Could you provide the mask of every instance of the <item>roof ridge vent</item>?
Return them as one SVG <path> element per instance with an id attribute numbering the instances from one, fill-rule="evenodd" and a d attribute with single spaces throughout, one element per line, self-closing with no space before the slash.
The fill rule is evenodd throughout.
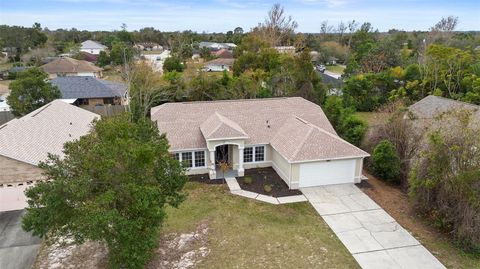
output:
<path id="1" fill-rule="evenodd" d="M 29 117 L 34 117 L 43 111 L 51 105 L 51 103 L 48 104 L 44 106 L 45 107 L 39 109 L 39 111 Z"/>

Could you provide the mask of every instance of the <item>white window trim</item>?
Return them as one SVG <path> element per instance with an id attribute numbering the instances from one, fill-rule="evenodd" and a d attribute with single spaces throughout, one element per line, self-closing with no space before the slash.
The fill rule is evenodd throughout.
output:
<path id="1" fill-rule="evenodd" d="M 179 154 L 179 160 L 177 160 L 181 163 L 183 163 L 183 158 L 182 153 L 185 153 L 190 152 L 192 157 L 192 167 L 187 167 L 187 169 L 202 169 L 207 167 L 207 159 L 206 150 L 202 149 L 198 150 L 194 150 L 182 151 L 176 151 L 172 153 L 175 154 Z M 203 151 L 204 153 L 204 166 L 195 166 L 195 152 L 200 152 L 198 151 Z"/>
<path id="2" fill-rule="evenodd" d="M 243 148 L 252 148 L 252 161 L 250 162 L 245 162 L 245 159 L 243 163 L 246 164 L 259 163 L 263 163 L 268 162 L 266 154 L 267 156 L 266 144 L 261 144 L 259 145 L 247 145 Z M 255 155 L 256 153 L 256 148 L 258 147 L 262 147 L 264 148 L 263 152 L 264 160 L 262 161 L 256 161 Z M 244 158 L 244 156 L 241 157 Z"/>

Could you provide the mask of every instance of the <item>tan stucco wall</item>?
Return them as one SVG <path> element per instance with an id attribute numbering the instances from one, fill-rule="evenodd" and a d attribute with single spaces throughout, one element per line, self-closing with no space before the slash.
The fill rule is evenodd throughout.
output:
<path id="1" fill-rule="evenodd" d="M 291 166 L 286 159 L 281 156 L 275 149 L 270 146 L 267 147 L 270 147 L 270 154 L 271 158 L 272 166 L 277 173 L 287 184 L 287 185 L 291 187 L 290 180 L 290 168 Z"/>
<path id="2" fill-rule="evenodd" d="M 233 139 L 231 140 L 223 140 L 207 141 L 207 148 L 212 151 L 214 151 L 216 146 L 221 145 L 227 144 L 238 145 L 241 147 L 244 147 L 244 139 Z"/>
<path id="3" fill-rule="evenodd" d="M 36 166 L 15 160 L 4 156 L 0 156 L 0 184 L 19 182 L 23 182 L 41 179 L 42 170 Z"/>

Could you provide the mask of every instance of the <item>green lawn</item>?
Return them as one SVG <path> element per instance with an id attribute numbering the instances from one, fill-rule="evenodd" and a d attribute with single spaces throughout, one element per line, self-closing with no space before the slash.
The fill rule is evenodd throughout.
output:
<path id="1" fill-rule="evenodd" d="M 369 127 L 375 126 L 386 122 L 389 118 L 389 113 L 375 112 L 357 112 L 354 114 L 368 123 Z"/>
<path id="2" fill-rule="evenodd" d="M 301 203 L 286 205 L 272 205 L 257 201 L 232 195 L 228 191 L 226 185 L 211 185 L 189 182 L 185 188 L 188 194 L 187 200 L 177 209 L 168 208 L 168 218 L 162 230 L 164 234 L 193 232 L 199 223 L 207 223 L 209 229 L 207 246 L 211 251 L 198 266 L 198 268 L 359 268 L 358 264 L 309 203 Z"/>
<path id="3" fill-rule="evenodd" d="M 339 74 L 343 74 L 344 73 L 344 69 L 346 69 L 342 66 L 336 65 L 327 65 L 326 68 L 328 71 Z"/>

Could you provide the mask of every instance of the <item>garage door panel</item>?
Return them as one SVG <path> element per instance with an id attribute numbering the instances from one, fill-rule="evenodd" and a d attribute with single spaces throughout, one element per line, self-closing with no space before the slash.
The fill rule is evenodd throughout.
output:
<path id="1" fill-rule="evenodd" d="M 26 183 L 19 186 L 6 186 L 0 187 L 0 211 L 7 211 L 24 209 L 28 205 L 26 197 L 24 192 L 28 187 Z"/>
<path id="2" fill-rule="evenodd" d="M 316 162 L 304 163 L 300 164 L 299 183 L 299 187 L 307 187 L 333 184 L 352 183 L 354 182 L 355 171 L 356 165 L 356 160 L 354 159 L 352 160 L 337 160 L 325 162 Z"/>

